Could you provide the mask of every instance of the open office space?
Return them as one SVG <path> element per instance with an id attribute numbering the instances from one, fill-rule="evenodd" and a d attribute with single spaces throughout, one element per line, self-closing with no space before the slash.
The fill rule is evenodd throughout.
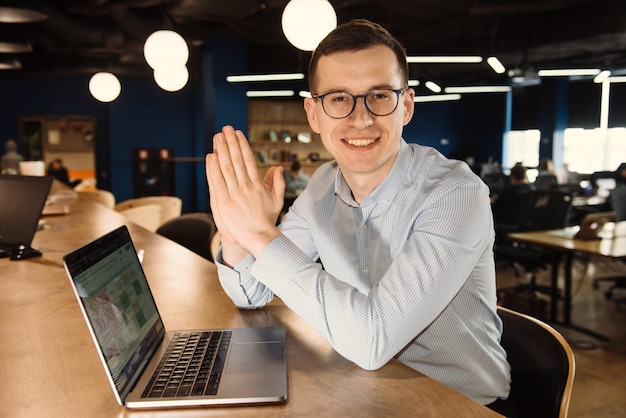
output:
<path id="1" fill-rule="evenodd" d="M 47 21 L 0 24 L 0 49 L 4 33 L 32 44 L 31 52 L 0 52 L 0 59 L 20 60 L 21 68 L 0 71 L 0 149 L 12 137 L 28 159 L 49 161 L 56 156 L 91 186 L 112 192 L 117 203 L 144 195 L 173 194 L 181 199 L 181 214 L 209 211 L 204 156 L 213 150 L 213 136 L 227 123 L 243 131 L 250 140 L 261 170 L 299 160 L 309 175 L 330 156 L 307 123 L 302 101 L 308 92 L 306 69 L 311 52 L 294 47 L 278 29 L 267 30 L 268 25 L 279 26 L 285 2 L 246 1 L 214 12 L 201 2 L 90 2 L 80 7 L 72 2 L 40 2 Z M 427 1 L 358 1 L 345 4 L 315 0 L 333 5 L 339 24 L 360 17 L 378 21 L 408 48 L 410 82 L 416 93 L 415 114 L 402 133 L 407 142 L 431 146 L 445 156 L 466 161 L 478 175 L 506 173 L 520 161 L 534 179 L 540 159 L 551 159 L 559 172 L 576 171 L 583 183 L 572 195 L 577 200 L 566 215 L 577 222 L 594 209 L 596 188 L 589 182 L 594 172 L 609 176 L 626 157 L 626 25 L 626 6 L 620 1 L 562 3 L 562 8 L 540 7 L 533 3 L 517 8 L 505 2 L 434 7 Z M 490 411 L 394 360 L 378 371 L 365 371 L 342 357 L 278 299 L 262 311 L 238 311 L 221 291 L 214 264 L 133 223 L 129 227 L 137 248 L 145 251 L 144 267 L 167 328 L 196 327 L 285 326 L 288 333 L 289 400 L 286 405 L 211 410 L 215 414 L 286 416 L 310 415 L 312 409 L 341 415 L 408 416 L 419 411 L 436 416 L 462 410 L 468 416 L 489 416 Z M 34 243 L 45 255 L 23 262 L 0 259 L 3 328 L 0 355 L 4 375 L 10 362 L 19 365 L 23 378 L 12 392 L 18 400 L 2 397 L 11 415 L 74 414 L 86 416 L 130 414 L 115 404 L 63 270 L 62 255 L 128 221 L 118 212 L 78 197 L 70 206 L 70 215 L 44 217 L 48 226 L 35 234 Z M 626 362 L 623 307 L 591 287 L 592 279 L 614 272 L 624 274 L 625 237 L 601 241 L 606 244 L 574 246 L 553 237 L 536 237 L 518 229 L 518 243 L 537 245 L 551 254 L 532 265 L 507 260 L 496 267 L 500 290 L 522 284 L 549 288 L 536 303 L 504 291 L 500 296 L 555 325 L 572 346 L 578 363 L 570 405 L 570 417 L 617 416 L 626 406 L 620 396 L 626 389 L 626 380 L 619 375 Z M 142 52 L 145 35 L 162 27 L 182 33 L 189 49 L 187 82 L 174 92 L 158 86 Z M 88 87 L 95 72 L 111 72 L 119 81 L 122 91 L 110 102 L 96 100 Z M 303 74 L 294 80 L 238 82 L 228 77 L 261 74 Z M 42 382 L 52 386 L 32 398 L 21 392 Z M 286 97 L 263 96 L 259 91 L 293 91 Z M 571 75 L 559 75 L 537 70 L 585 70 Z M 467 92 L 469 87 L 498 87 L 492 92 Z M 556 34 L 574 26 L 580 30 L 577 36 Z M 491 56 L 500 59 L 504 71 L 492 66 Z M 218 307 L 216 317 L 204 308 L 211 305 Z M 187 410 L 188 415 L 201 416 L 205 410 Z M 84 367 L 74 359 L 85 356 Z M 47 299 L 39 310 L 35 301 Z M 37 335 L 26 336 L 26 327 Z"/>

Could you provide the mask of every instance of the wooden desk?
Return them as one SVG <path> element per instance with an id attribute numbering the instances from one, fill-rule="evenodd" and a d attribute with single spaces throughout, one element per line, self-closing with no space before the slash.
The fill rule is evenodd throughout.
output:
<path id="1" fill-rule="evenodd" d="M 585 333 L 605 342 L 609 342 L 608 338 L 593 331 L 572 324 L 571 317 L 572 263 L 574 254 L 579 253 L 617 259 L 626 257 L 626 237 L 612 239 L 592 240 L 582 240 L 567 238 L 551 234 L 551 231 L 534 231 L 530 232 L 511 233 L 507 237 L 512 240 L 541 246 L 555 250 L 557 254 L 564 257 L 564 283 L 563 306 L 563 318 L 561 323 L 557 315 L 558 295 L 558 273 L 560 257 L 554 257 L 551 270 L 551 302 L 550 321 L 562 324 Z"/>
<path id="2" fill-rule="evenodd" d="M 304 416 L 446 416 L 485 417 L 497 414 L 394 360 L 378 371 L 366 371 L 341 357 L 324 340 L 278 300 L 264 309 L 252 311 L 238 310 L 226 296 L 218 283 L 215 265 L 169 240 L 131 224 L 129 229 L 138 249 L 145 249 L 144 267 L 160 311 L 168 328 L 187 328 L 269 326 L 286 326 L 289 376 L 289 399 L 286 405 L 209 408 L 149 411 L 129 411 L 116 403 L 62 265 L 62 255 L 124 223 L 125 217 L 100 205 L 80 200 L 71 206 L 71 215 L 45 218 L 49 228 L 37 232 L 33 245 L 43 251 L 43 257 L 17 261 L 0 258 L 0 371 L 3 381 L 0 397 L 0 415 L 14 417 L 90 417 L 153 416 L 166 417 L 229 416 L 281 417 Z"/>

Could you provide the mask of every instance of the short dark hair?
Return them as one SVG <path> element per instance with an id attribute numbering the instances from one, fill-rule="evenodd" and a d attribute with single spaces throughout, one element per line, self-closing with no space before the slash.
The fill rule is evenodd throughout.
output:
<path id="1" fill-rule="evenodd" d="M 358 51 L 381 45 L 389 47 L 395 54 L 400 71 L 403 84 L 402 88 L 408 85 L 408 64 L 406 58 L 406 51 L 402 44 L 380 25 L 364 19 L 356 19 L 338 26 L 325 37 L 313 52 L 308 69 L 308 78 L 309 88 L 311 92 L 317 94 L 316 90 L 319 81 L 317 78 L 317 70 L 319 59 L 324 56 L 341 52 Z"/>
<path id="2" fill-rule="evenodd" d="M 518 163 L 511 168 L 510 173 L 511 178 L 513 178 L 517 180 L 525 180 L 526 178 L 526 168 L 522 165 Z"/>

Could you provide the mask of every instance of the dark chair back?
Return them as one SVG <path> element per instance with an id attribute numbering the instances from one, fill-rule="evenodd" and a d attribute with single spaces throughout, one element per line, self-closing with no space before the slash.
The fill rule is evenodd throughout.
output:
<path id="1" fill-rule="evenodd" d="M 531 191 L 527 190 L 515 191 L 501 194 L 494 203 L 492 207 L 496 234 L 496 239 L 499 243 L 504 242 L 508 233 L 517 232 L 523 230 L 528 218 L 533 200 L 533 195 Z"/>
<path id="2" fill-rule="evenodd" d="M 615 213 L 615 222 L 626 221 L 626 186 L 620 185 L 615 188 L 611 193 L 611 204 L 612 208 Z"/>
<path id="3" fill-rule="evenodd" d="M 572 205 L 574 198 L 574 192 L 570 191 L 561 191 L 557 190 L 545 191 L 536 190 L 532 192 L 532 200 L 530 214 L 523 228 L 525 230 L 540 230 L 559 229 L 569 225 L 572 212 Z"/>
<path id="4" fill-rule="evenodd" d="M 534 182 L 534 187 L 538 190 L 551 190 L 555 189 L 558 185 L 558 183 L 556 175 L 550 174 L 543 174 L 538 176 L 537 176 Z"/>
<path id="5" fill-rule="evenodd" d="M 176 242 L 208 260 L 213 261 L 210 246 L 211 239 L 217 230 L 213 217 L 207 213 L 196 212 L 198 213 L 189 213 L 181 215 L 168 221 L 156 230 L 157 233 Z"/>
<path id="6" fill-rule="evenodd" d="M 547 418 L 566 417 L 568 411 L 575 371 L 575 362 L 573 353 L 568 343 L 558 332 L 548 325 L 534 318 L 506 308 L 498 307 L 498 313 L 503 322 L 503 332 L 501 343 L 507 354 L 507 358 L 511 368 L 511 391 L 509 397 L 511 407 L 516 413 L 516 417 L 540 417 Z"/>

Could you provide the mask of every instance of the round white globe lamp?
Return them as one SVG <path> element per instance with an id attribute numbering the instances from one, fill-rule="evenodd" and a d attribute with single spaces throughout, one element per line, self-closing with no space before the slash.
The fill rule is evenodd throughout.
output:
<path id="1" fill-rule="evenodd" d="M 189 50 L 187 44 L 182 36 L 175 32 L 170 30 L 158 30 L 150 35 L 147 39 L 144 45 L 144 57 L 151 68 L 156 69 L 161 66 L 181 65 L 185 65 L 189 57 Z"/>
<path id="2" fill-rule="evenodd" d="M 99 72 L 92 76 L 89 82 L 89 89 L 93 97 L 102 102 L 110 102 L 116 99 L 119 95 L 121 91 L 121 85 L 119 80 L 114 74 L 107 72 Z"/>
<path id="3" fill-rule="evenodd" d="M 289 42 L 299 49 L 306 51 L 313 51 L 324 37 L 337 26 L 337 17 L 333 6 L 326 0 L 291 0 L 284 9 L 281 22 L 283 31 Z"/>
<path id="4" fill-rule="evenodd" d="M 189 73 L 187 68 L 184 64 L 179 66 L 163 66 L 155 69 L 153 74 L 156 84 L 164 90 L 172 92 L 180 90 L 187 84 L 189 77 Z"/>

